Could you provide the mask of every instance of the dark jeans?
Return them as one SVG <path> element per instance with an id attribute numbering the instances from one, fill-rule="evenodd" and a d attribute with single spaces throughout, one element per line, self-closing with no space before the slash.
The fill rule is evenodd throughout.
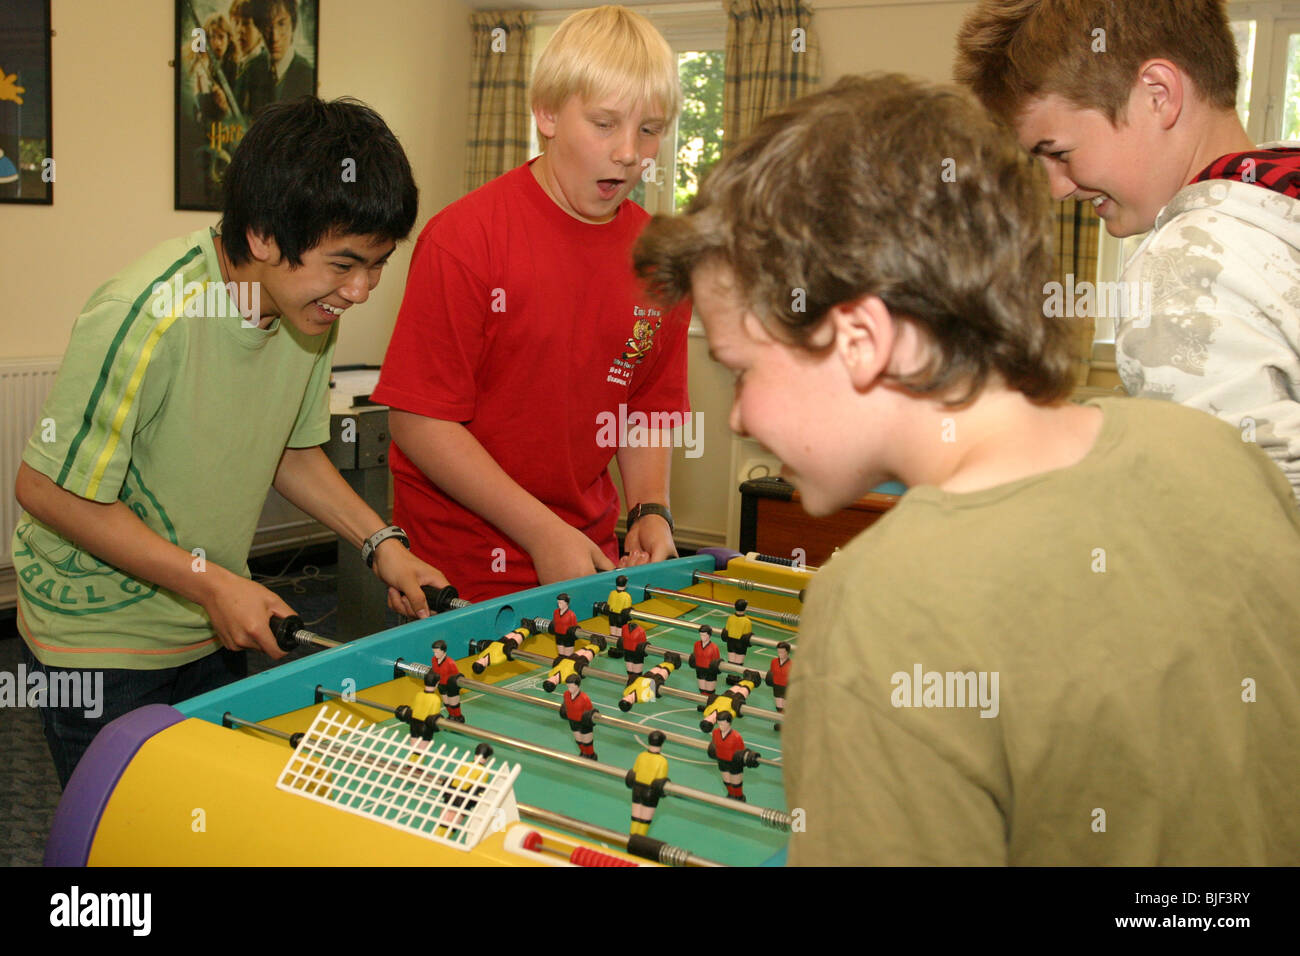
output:
<path id="1" fill-rule="evenodd" d="M 201 659 L 178 667 L 159 670 L 113 669 L 85 670 L 48 667 L 37 660 L 23 641 L 23 659 L 28 673 L 39 671 L 47 675 L 47 687 L 50 675 L 64 673 L 76 676 L 83 686 L 96 687 L 102 679 L 102 692 L 95 708 L 87 707 L 84 699 L 81 707 L 40 707 L 42 726 L 62 787 L 66 786 L 75 768 L 99 731 L 115 719 L 139 707 L 157 703 L 173 705 L 248 676 L 246 653 L 221 649 Z M 96 717 L 86 717 L 87 709 L 101 711 Z M 82 675 L 90 675 L 89 685 Z"/>

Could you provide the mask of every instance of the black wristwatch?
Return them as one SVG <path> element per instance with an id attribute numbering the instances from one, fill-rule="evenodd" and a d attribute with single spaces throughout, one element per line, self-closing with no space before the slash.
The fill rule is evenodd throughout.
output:
<path id="1" fill-rule="evenodd" d="M 674 523 L 671 513 L 667 507 L 661 504 L 653 503 L 644 503 L 636 505 L 629 510 L 627 518 L 627 527 L 629 531 L 635 523 L 642 517 L 648 514 L 659 515 L 668 523 L 671 534 L 674 530 Z"/>
<path id="2" fill-rule="evenodd" d="M 390 538 L 397 537 L 409 551 L 410 547 L 409 538 L 404 530 L 397 526 L 391 525 L 378 531 L 367 539 L 362 546 L 361 555 L 368 568 L 373 568 L 375 551 L 379 544 Z"/>

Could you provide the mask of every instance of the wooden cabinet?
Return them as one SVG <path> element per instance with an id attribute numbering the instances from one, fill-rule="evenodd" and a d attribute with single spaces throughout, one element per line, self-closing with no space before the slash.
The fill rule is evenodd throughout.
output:
<path id="1" fill-rule="evenodd" d="M 872 492 L 842 511 L 822 518 L 812 518 L 803 511 L 797 490 L 789 483 L 773 477 L 746 481 L 739 486 L 742 499 L 739 550 L 743 553 L 754 551 L 782 558 L 793 558 L 796 549 L 803 549 L 803 563 L 814 566 L 822 565 L 836 548 L 842 546 L 876 521 L 897 502 L 899 495 Z"/>

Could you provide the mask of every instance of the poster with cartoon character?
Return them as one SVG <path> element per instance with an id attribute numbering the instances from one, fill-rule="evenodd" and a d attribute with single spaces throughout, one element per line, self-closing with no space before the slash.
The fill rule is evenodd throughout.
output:
<path id="1" fill-rule="evenodd" d="M 52 204 L 55 175 L 51 141 L 51 52 L 50 5 L 48 0 L 0 0 L 0 202 L 43 204 Z"/>

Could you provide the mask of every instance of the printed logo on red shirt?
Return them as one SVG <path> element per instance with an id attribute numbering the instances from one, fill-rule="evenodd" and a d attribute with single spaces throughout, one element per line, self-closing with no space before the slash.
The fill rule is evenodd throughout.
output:
<path id="1" fill-rule="evenodd" d="M 633 314 L 636 318 L 632 330 L 632 335 L 625 341 L 622 355 L 613 361 L 607 375 L 607 382 L 628 386 L 634 369 L 643 362 L 646 356 L 653 350 L 655 336 L 663 321 L 661 311 L 657 309 L 633 306 Z"/>

